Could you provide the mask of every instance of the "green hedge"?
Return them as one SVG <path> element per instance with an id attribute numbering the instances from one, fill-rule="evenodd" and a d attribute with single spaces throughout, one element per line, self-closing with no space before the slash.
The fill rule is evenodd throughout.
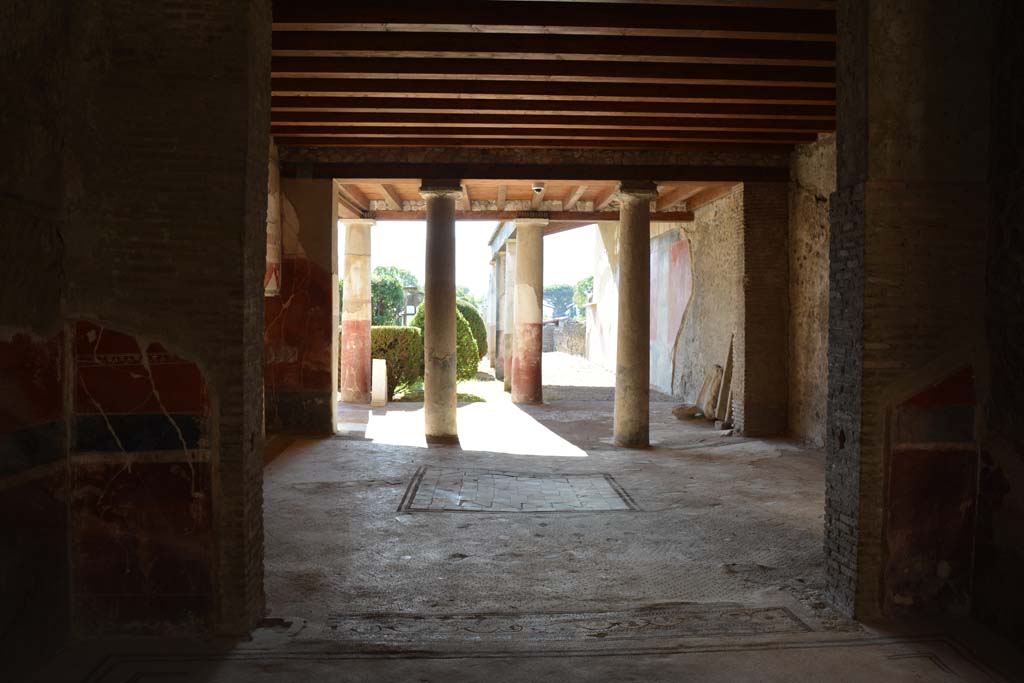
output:
<path id="1" fill-rule="evenodd" d="M 486 325 L 479 311 L 473 303 L 463 300 L 457 300 L 456 304 L 459 311 L 465 317 L 469 324 L 477 345 L 479 358 L 484 358 L 487 354 L 488 349 Z"/>
<path id="2" fill-rule="evenodd" d="M 457 343 L 457 380 L 464 380 L 474 379 L 477 373 L 480 357 L 477 343 L 469 323 L 457 307 L 457 325 L 456 329 Z M 412 326 L 422 329 L 424 324 L 425 314 L 425 304 L 420 304 L 416 314 L 411 322 Z"/>
<path id="3" fill-rule="evenodd" d="M 421 330 L 416 327 L 394 326 L 372 326 L 371 331 L 371 347 L 372 358 L 382 358 L 387 361 L 388 401 L 392 400 L 399 387 L 413 384 L 421 380 L 424 374 L 424 350 Z"/>

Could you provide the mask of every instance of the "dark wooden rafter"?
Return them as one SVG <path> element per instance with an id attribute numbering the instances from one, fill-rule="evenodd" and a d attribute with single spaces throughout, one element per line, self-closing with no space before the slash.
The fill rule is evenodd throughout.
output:
<path id="1" fill-rule="evenodd" d="M 505 221 L 527 218 L 545 219 L 551 222 L 566 222 L 584 225 L 599 222 L 619 220 L 619 213 L 615 211 L 570 212 L 560 211 L 555 212 L 535 211 L 520 212 L 514 211 L 476 211 L 456 210 L 455 214 L 456 220 Z M 421 221 L 426 219 L 426 211 L 370 211 L 359 217 L 381 221 Z M 655 212 L 651 214 L 651 222 L 687 222 L 693 220 L 693 213 L 689 211 L 674 211 L 672 212 Z"/>
<path id="2" fill-rule="evenodd" d="M 594 36 L 590 35 L 463 33 L 454 40 L 440 42 L 436 33 L 337 31 L 298 31 L 274 30 L 272 47 L 274 57 L 357 57 L 364 56 L 393 58 L 458 57 L 469 54 L 478 59 L 509 59 L 544 60 L 556 54 L 562 60 L 634 61 L 642 57 L 646 62 L 744 64 L 791 66 L 834 66 L 836 53 L 834 42 L 724 39 L 712 38 L 634 37 L 611 35 Z"/>
<path id="3" fill-rule="evenodd" d="M 589 0 L 433 0 L 394 0 L 384 3 L 327 3 L 317 0 L 292 0 L 274 4 L 271 93 L 272 135 L 281 147 L 543 148 L 687 150 L 788 148 L 834 130 L 836 99 L 835 4 L 826 0 Z"/>
<path id="4" fill-rule="evenodd" d="M 291 138 L 311 138 L 319 140 L 335 139 L 339 142 L 352 141 L 358 144 L 360 140 L 377 138 L 414 137 L 437 140 L 448 138 L 455 140 L 519 139 L 570 140 L 628 140 L 673 142 L 678 141 L 728 141 L 758 143 L 804 143 L 814 141 L 818 135 L 814 132 L 787 132 L 781 131 L 763 132 L 716 130 L 647 130 L 552 128 L 513 128 L 509 129 L 491 128 L 411 127 L 361 127 L 335 128 L 328 126 L 272 126 L 272 133 L 276 136 Z"/>
<path id="5" fill-rule="evenodd" d="M 792 86 L 834 88 L 835 70 L 831 67 L 809 66 L 780 66 L 757 64 L 684 64 L 656 62 L 474 59 L 432 58 L 277 57 L 273 61 L 272 77 L 277 78 L 376 78 L 399 75 L 409 78 L 427 78 L 445 80 L 498 80 L 570 82 L 587 79 L 591 82 L 624 82 L 675 84 L 743 85 L 759 87 Z"/>
<path id="6" fill-rule="evenodd" d="M 427 4 L 416 0 L 395 0 L 385 3 L 325 3 L 314 0 L 291 0 L 274 6 L 274 30 L 371 31 L 405 32 L 556 34 L 728 38 L 772 40 L 834 41 L 835 12 L 824 10 L 754 6 L 721 6 L 713 3 L 673 4 L 627 4 L 548 2 L 527 3 L 468 0 L 436 0 Z"/>
<path id="7" fill-rule="evenodd" d="M 510 99 L 466 98 L 455 96 L 434 98 L 380 97 L 371 95 L 353 98 L 309 95 L 297 96 L 275 95 L 272 99 L 272 112 L 347 112 L 378 113 L 503 114 L 517 116 L 525 114 L 554 115 L 567 113 L 612 119 L 635 115 L 698 119 L 710 117 L 777 120 L 810 120 L 826 122 L 830 131 L 835 118 L 835 106 L 828 103 L 817 103 L 809 105 L 795 105 L 759 103 L 689 102 L 668 102 L 652 100 L 629 101 L 623 100 L 572 100 L 555 97 Z"/>
<path id="8" fill-rule="evenodd" d="M 326 112 L 313 110 L 301 111 L 279 111 L 274 114 L 274 134 L 289 134 L 309 128 L 328 130 L 346 130 L 362 128 L 391 127 L 397 130 L 430 126 L 438 128 L 499 128 L 503 130 L 545 128 L 624 130 L 640 131 L 651 130 L 695 131 L 816 132 L 827 129 L 832 125 L 829 119 L 799 119 L 795 120 L 743 118 L 681 118 L 630 116 L 609 117 L 577 115 L 484 114 L 364 112 Z"/>
<path id="9" fill-rule="evenodd" d="M 373 150 L 357 150 L 359 157 L 344 161 L 322 161 L 286 159 L 280 162 L 282 177 L 334 179 L 368 179 L 373 183 L 406 181 L 419 183 L 419 179 L 436 178 L 440 179 L 461 178 L 474 179 L 474 182 L 494 180 L 503 183 L 513 179 L 528 180 L 539 176 L 551 179 L 571 179 L 575 182 L 635 180 L 721 182 L 789 182 L 789 168 L 783 165 L 700 164 L 695 162 L 663 163 L 612 163 L 603 165 L 592 163 L 569 163 L 544 158 L 535 163 L 515 163 L 498 159 L 488 162 L 471 160 L 447 162 L 413 161 L 414 153 L 404 154 L 406 160 L 366 159 L 366 153 Z M 607 205 L 614 197 L 614 186 L 598 193 L 594 200 L 595 210 Z"/>
<path id="10" fill-rule="evenodd" d="M 756 85 L 674 84 L 593 81 L 579 82 L 496 80 L 467 80 L 392 78 L 296 78 L 274 77 L 271 81 L 272 94 L 299 96 L 308 94 L 338 97 L 354 97 L 387 95 L 413 97 L 445 95 L 465 97 L 520 99 L 551 97 L 586 101 L 605 100 L 652 100 L 702 103 L 706 102 L 804 104 L 835 105 L 835 88 L 787 86 L 765 88 Z"/>

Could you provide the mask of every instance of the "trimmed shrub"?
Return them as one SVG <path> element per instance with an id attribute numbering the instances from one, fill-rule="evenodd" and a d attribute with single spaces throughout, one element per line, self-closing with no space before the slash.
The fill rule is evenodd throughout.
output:
<path id="1" fill-rule="evenodd" d="M 470 302 L 463 300 L 457 300 L 456 304 L 459 311 L 466 319 L 469 324 L 477 345 L 479 358 L 484 358 L 487 354 L 488 349 L 486 325 L 478 309 Z"/>
<path id="2" fill-rule="evenodd" d="M 396 326 L 372 326 L 371 331 L 371 358 L 382 358 L 387 361 L 388 401 L 392 400 L 399 387 L 413 384 L 421 380 L 424 374 L 424 350 L 421 330 L 416 327 Z"/>
<path id="3" fill-rule="evenodd" d="M 480 357 L 476 341 L 469 323 L 457 307 L 456 333 L 457 359 L 457 380 L 464 380 L 474 379 L 477 373 Z M 420 304 L 416 314 L 410 324 L 423 330 L 425 315 L 425 304 Z"/>

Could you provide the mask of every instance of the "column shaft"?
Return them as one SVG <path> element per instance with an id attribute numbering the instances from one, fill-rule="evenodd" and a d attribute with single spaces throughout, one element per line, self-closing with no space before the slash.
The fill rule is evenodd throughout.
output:
<path id="1" fill-rule="evenodd" d="M 515 333 L 513 357 L 511 390 L 513 402 L 533 404 L 542 402 L 542 361 L 543 289 L 543 235 L 544 221 L 517 222 L 516 231 L 517 235 L 515 313 Z"/>
<path id="2" fill-rule="evenodd" d="M 426 237 L 424 342 L 425 362 L 424 393 L 425 428 L 428 441 L 457 441 L 456 407 L 457 359 L 455 289 L 455 200 L 460 188 L 456 182 L 453 186 L 424 187 L 420 189 L 426 201 L 427 233 Z"/>
<path id="3" fill-rule="evenodd" d="M 504 350 L 505 346 L 503 338 L 507 323 L 505 310 L 506 292 L 506 279 L 505 275 L 506 267 L 506 257 L 504 251 L 496 256 L 495 285 L 496 296 L 495 301 L 495 310 L 496 318 L 494 340 L 495 344 L 494 353 L 494 361 L 495 379 L 504 380 L 505 373 Z"/>
<path id="4" fill-rule="evenodd" d="M 618 241 L 619 281 L 616 378 L 613 433 L 615 444 L 626 447 L 645 447 L 649 445 L 649 388 L 650 268 L 650 215 L 649 202 L 656 194 L 656 188 L 651 182 L 633 185 L 623 184 L 620 193 L 620 223 Z"/>
<path id="5" fill-rule="evenodd" d="M 515 293 L 517 244 L 515 239 L 508 239 L 505 246 L 505 293 L 503 306 L 504 322 L 503 337 L 502 342 L 504 375 L 503 373 L 504 390 L 511 393 L 512 369 L 512 363 L 515 332 Z"/>
<path id="6" fill-rule="evenodd" d="M 369 403 L 371 384 L 371 234 L 372 222 L 352 222 L 346 224 L 345 250 L 343 272 L 343 295 L 341 320 L 340 387 L 341 401 L 353 403 Z"/>

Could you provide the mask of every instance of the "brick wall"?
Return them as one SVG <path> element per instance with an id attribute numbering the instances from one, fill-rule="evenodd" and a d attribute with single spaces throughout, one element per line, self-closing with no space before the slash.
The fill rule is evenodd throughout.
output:
<path id="1" fill-rule="evenodd" d="M 0 325 L 31 327 L 48 336 L 75 320 L 88 320 L 152 342 L 196 364 L 209 385 L 210 427 L 214 527 L 212 621 L 225 631 L 242 632 L 262 617 L 261 348 L 267 200 L 267 130 L 269 114 L 270 3 L 224 0 L 182 9 L 175 3 L 107 3 L 82 7 L 65 3 L 27 3 L 0 16 L 13 60 L 5 60 L 1 74 L 11 107 L 4 128 L 4 144 L 13 161 L 0 175 L 4 259 Z M 158 604 L 149 615 L 155 625 L 164 615 Z"/>
<path id="2" fill-rule="evenodd" d="M 840 608 L 865 616 L 879 611 L 887 508 L 886 487 L 891 451 L 886 427 L 895 404 L 962 366 L 984 367 L 980 341 L 987 203 L 988 91 L 986 44 L 991 27 L 984 7 L 952 2 L 896 4 L 881 1 L 868 3 L 841 2 L 839 8 L 840 51 L 838 57 L 839 90 L 837 191 L 831 205 L 829 399 L 826 469 L 826 559 L 831 597 Z"/>
<path id="3" fill-rule="evenodd" d="M 831 136 L 812 144 L 796 146 L 791 159 L 791 177 L 789 201 L 789 346 L 788 435 L 822 448 L 825 441 L 827 401 L 829 275 L 829 197 L 835 191 L 836 165 L 835 137 Z"/>
<path id="4" fill-rule="evenodd" d="M 736 185 L 728 194 L 696 210 L 694 222 L 684 225 L 685 236 L 691 241 L 693 291 L 675 344 L 673 394 L 686 402 L 694 402 L 705 378 L 717 364 L 725 368 L 732 338 L 734 368 L 731 385 L 734 425 L 749 435 L 776 435 L 785 433 L 787 401 L 788 258 L 787 254 L 788 200 L 786 183 L 752 183 Z"/>
<path id="5" fill-rule="evenodd" d="M 734 396 L 742 396 L 742 402 L 734 400 L 734 425 L 747 436 L 772 436 L 785 434 L 787 423 L 788 385 L 788 187 L 782 183 L 746 183 L 743 187 L 744 227 L 742 234 L 742 269 L 741 330 L 735 339 Z"/>
<path id="6" fill-rule="evenodd" d="M 996 141 L 990 163 L 991 230 L 988 248 L 986 318 L 987 344 L 992 383 L 984 406 L 989 419 L 983 445 L 977 550 L 975 556 L 975 615 L 1024 643 L 1024 593 L 1019 576 L 1024 562 L 1024 422 L 1020 418 L 1024 404 L 1024 283 L 1024 190 L 1019 178 L 1024 177 L 1024 102 L 1024 48 L 1018 30 L 1024 19 L 1024 5 L 1013 0 L 998 0 L 994 14 L 995 35 L 992 94 L 992 139 Z"/>

